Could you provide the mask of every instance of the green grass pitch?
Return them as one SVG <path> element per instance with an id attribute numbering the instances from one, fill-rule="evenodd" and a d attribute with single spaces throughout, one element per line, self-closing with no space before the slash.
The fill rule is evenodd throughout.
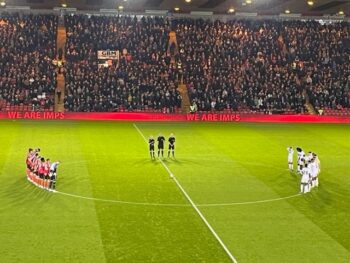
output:
<path id="1" fill-rule="evenodd" d="M 180 190 L 159 160 L 151 161 L 146 143 L 133 124 L 128 122 L 18 121 L 0 121 L 0 262 L 196 262 L 230 262 L 229 257 Z M 164 163 L 171 171 L 238 262 L 350 262 L 350 125 L 306 124 L 200 123 L 136 123 L 137 127 L 147 137 L 161 132 L 167 137 L 172 131 L 177 138 L 176 149 L 176 159 L 165 159 Z M 91 200 L 55 193 L 49 193 L 30 184 L 25 177 L 25 156 L 28 147 L 40 147 L 44 156 L 63 162 L 59 168 L 58 190 L 65 193 L 104 200 Z M 287 170 L 287 146 L 300 146 L 306 151 L 312 150 L 319 154 L 322 166 L 319 188 L 308 194 L 269 202 L 254 202 L 293 196 L 299 192 L 299 177 Z"/>

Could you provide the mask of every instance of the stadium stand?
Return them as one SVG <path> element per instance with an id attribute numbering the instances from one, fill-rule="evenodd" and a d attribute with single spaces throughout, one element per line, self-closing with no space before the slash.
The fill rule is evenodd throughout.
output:
<path id="1" fill-rule="evenodd" d="M 325 24 L 314 21 L 280 20 L 234 20 L 226 22 L 195 19 L 150 17 L 67 15 L 65 19 L 66 40 L 64 53 L 65 63 L 61 70 L 65 78 L 64 107 L 66 111 L 154 111 L 170 113 L 179 112 L 183 101 L 181 94 L 186 94 L 186 105 L 191 104 L 191 111 L 235 111 L 264 114 L 316 113 L 331 115 L 350 114 L 350 24 L 346 22 Z M 25 16 L 2 14 L 0 20 L 0 110 L 8 110 L 16 107 L 21 110 L 52 110 L 56 84 L 57 67 L 53 64 L 55 56 L 63 56 L 55 49 L 58 17 L 50 15 L 29 15 Z M 99 61 L 97 51 L 110 51 L 119 50 L 118 60 Z M 177 41 L 171 42 L 171 37 Z"/>
<path id="2" fill-rule="evenodd" d="M 55 16 L 51 15 L 27 15 L 11 14 L 2 13 L 0 16 L 0 110 L 18 110 L 22 111 L 29 110 L 53 110 L 53 94 L 56 84 L 55 82 L 56 66 L 52 63 L 55 56 L 55 43 L 57 27 L 57 20 Z"/>
<path id="3" fill-rule="evenodd" d="M 286 21 L 264 20 L 232 21 L 227 23 L 185 19 L 174 22 L 180 45 L 180 54 L 179 58 L 184 65 L 185 80 L 190 87 L 190 94 L 192 101 L 196 103 L 200 111 L 246 108 L 252 111 L 262 111 L 270 113 L 279 113 L 288 112 L 305 113 L 305 103 L 307 98 L 317 110 L 326 107 L 334 109 L 349 108 L 350 44 L 350 23 L 336 23 L 325 25 L 315 21 Z"/>
<path id="4" fill-rule="evenodd" d="M 100 17 L 79 15 L 79 16 L 66 16 L 67 36 L 66 63 L 66 89 L 65 108 L 70 111 L 149 111 L 176 112 L 181 106 L 181 96 L 177 90 L 178 84 L 178 74 L 175 67 L 171 62 L 171 56 L 167 53 L 169 20 L 161 18 L 143 18 L 137 22 L 137 18 L 127 17 Z M 97 50 L 122 50 L 119 60 L 109 61 L 110 65 L 106 67 L 99 65 L 97 59 Z"/>

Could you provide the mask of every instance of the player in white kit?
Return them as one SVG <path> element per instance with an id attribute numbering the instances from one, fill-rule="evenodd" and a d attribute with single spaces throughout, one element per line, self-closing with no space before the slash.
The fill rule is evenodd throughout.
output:
<path id="1" fill-rule="evenodd" d="M 316 184 L 317 176 L 317 167 L 315 158 L 314 158 L 310 161 L 309 165 L 311 178 L 311 188 L 315 187 L 317 183 Z"/>
<path id="2" fill-rule="evenodd" d="M 57 162 L 53 162 L 50 167 L 50 175 L 49 173 L 50 178 L 50 182 L 49 189 L 51 190 L 55 190 L 56 186 L 57 174 L 57 169 L 60 163 L 58 160 Z"/>
<path id="3" fill-rule="evenodd" d="M 306 161 L 309 162 L 314 158 L 314 153 L 313 153 L 310 151 L 309 151 L 305 158 Z"/>
<path id="4" fill-rule="evenodd" d="M 293 157 L 294 151 L 292 147 L 288 147 L 287 149 L 288 153 L 288 162 L 289 170 L 292 171 L 293 171 Z"/>
<path id="5" fill-rule="evenodd" d="M 302 168 L 301 173 L 302 174 L 300 190 L 301 193 L 306 193 L 310 192 L 310 170 L 308 166 L 308 164 L 304 164 L 306 165 Z"/>
<path id="6" fill-rule="evenodd" d="M 316 174 L 315 181 L 315 185 L 317 188 L 319 184 L 318 177 L 318 176 L 321 170 L 321 166 L 320 161 L 317 155 L 318 154 L 314 154 L 315 164 Z"/>
<path id="7" fill-rule="evenodd" d="M 296 148 L 297 152 L 297 172 L 301 174 L 301 171 L 303 167 L 305 160 L 305 154 L 303 150 L 299 147 Z"/>

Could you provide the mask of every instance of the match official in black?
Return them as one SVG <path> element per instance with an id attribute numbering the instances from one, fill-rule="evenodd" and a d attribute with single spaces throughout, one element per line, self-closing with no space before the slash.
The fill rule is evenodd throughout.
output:
<path id="1" fill-rule="evenodd" d="M 172 152 L 172 156 L 175 157 L 174 155 L 175 143 L 175 136 L 172 134 L 170 134 L 168 141 L 169 142 L 168 151 L 168 159 L 170 156 L 170 152 Z"/>
<path id="2" fill-rule="evenodd" d="M 155 155 L 154 148 L 155 141 L 152 135 L 151 137 L 150 135 L 149 140 L 149 148 L 151 159 L 155 159 Z"/>
<path id="3" fill-rule="evenodd" d="M 165 137 L 162 135 L 160 133 L 157 139 L 158 143 L 158 156 L 159 158 L 161 153 L 162 157 L 164 157 L 164 145 Z"/>

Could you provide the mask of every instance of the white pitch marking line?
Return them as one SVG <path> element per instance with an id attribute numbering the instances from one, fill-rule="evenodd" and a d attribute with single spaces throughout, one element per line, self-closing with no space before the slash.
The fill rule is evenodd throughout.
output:
<path id="1" fill-rule="evenodd" d="M 186 204 L 164 203 L 158 203 L 138 202 L 126 201 L 111 199 L 105 199 L 101 198 L 89 197 L 73 194 L 59 191 L 56 190 L 52 192 L 54 192 L 63 195 L 87 200 L 104 202 L 111 203 L 127 204 L 131 205 L 150 206 L 173 207 L 191 207 L 191 205 L 190 204 Z M 299 193 L 299 194 L 292 195 L 290 196 L 271 199 L 260 200 L 254 201 L 238 202 L 224 203 L 220 203 L 196 204 L 197 207 L 220 207 L 225 206 L 246 205 L 263 203 L 267 203 L 277 201 L 294 198 L 295 197 L 303 195 Z"/>
<path id="2" fill-rule="evenodd" d="M 302 195 L 303 194 L 299 193 L 297 194 L 285 197 L 276 198 L 272 199 L 261 200 L 253 201 L 239 202 L 225 203 L 221 203 L 203 204 L 197 204 L 197 206 L 202 207 L 216 207 L 225 206 L 244 205 L 255 204 L 272 202 L 282 200 L 288 199 Z"/>
<path id="3" fill-rule="evenodd" d="M 90 197 L 83 196 L 67 193 L 59 191 L 55 191 L 55 193 L 72 197 L 89 200 L 95 201 L 99 201 L 113 203 L 128 204 L 133 205 L 152 206 L 156 206 L 175 207 L 188 207 L 191 206 L 187 204 L 183 204 L 159 203 L 151 203 L 139 202 L 135 202 L 123 201 L 119 200 L 105 199 Z"/>
<path id="4" fill-rule="evenodd" d="M 161 162 L 163 166 L 167 171 L 178 187 L 182 192 L 191 205 L 211 232 L 225 251 L 227 255 L 228 255 L 232 262 L 237 263 L 239 263 L 238 262 L 231 253 L 227 247 L 224 243 L 210 224 L 196 205 L 192 200 L 185 190 L 181 185 L 175 176 L 170 170 L 166 164 L 160 159 Z M 148 143 L 146 138 L 141 131 L 136 125 L 135 123 L 133 124 L 135 128 L 143 138 L 148 145 Z"/>

